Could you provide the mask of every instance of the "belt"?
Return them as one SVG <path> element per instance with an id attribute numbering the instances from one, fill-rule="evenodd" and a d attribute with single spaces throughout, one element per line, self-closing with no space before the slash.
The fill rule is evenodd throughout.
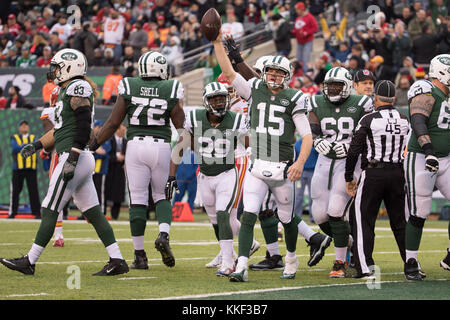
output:
<path id="1" fill-rule="evenodd" d="M 152 136 L 136 136 L 132 139 L 135 141 L 148 141 L 158 143 L 166 143 L 166 141 L 165 140 L 161 138 L 157 138 Z"/>
<path id="2" fill-rule="evenodd" d="M 383 168 L 387 169 L 394 168 L 403 168 L 403 167 L 402 163 L 395 163 L 385 162 L 371 161 L 373 162 L 369 162 L 367 168 Z"/>

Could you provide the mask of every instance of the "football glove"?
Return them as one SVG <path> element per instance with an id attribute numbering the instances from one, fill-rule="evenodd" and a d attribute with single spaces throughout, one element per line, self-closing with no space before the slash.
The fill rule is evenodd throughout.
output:
<path id="1" fill-rule="evenodd" d="M 175 188 L 177 193 L 179 193 L 176 177 L 172 176 L 169 176 L 165 188 L 165 195 L 167 200 L 171 201 L 173 196 L 173 189 Z"/>
<path id="2" fill-rule="evenodd" d="M 37 151 L 41 149 L 42 149 L 43 145 L 42 144 L 39 140 L 32 143 L 25 145 L 20 151 L 21 156 L 25 159 L 31 156 Z"/>
<path id="3" fill-rule="evenodd" d="M 227 49 L 228 53 L 228 55 L 231 61 L 235 60 L 234 61 L 235 64 L 238 64 L 244 61 L 240 53 L 239 46 L 232 37 L 226 37 L 225 40 L 225 45 Z"/>
<path id="4" fill-rule="evenodd" d="M 314 140 L 314 147 L 318 153 L 322 154 L 323 155 L 327 155 L 330 151 L 332 147 L 332 144 L 326 140 L 322 138 L 319 138 Z"/>
<path id="5" fill-rule="evenodd" d="M 80 154 L 79 153 L 75 151 L 71 151 L 66 161 L 63 166 L 62 171 L 63 180 L 66 182 L 70 181 L 74 176 L 74 173 L 78 160 Z"/>
<path id="6" fill-rule="evenodd" d="M 431 172 L 437 172 L 439 169 L 439 163 L 438 158 L 433 155 L 427 155 L 425 158 L 425 169 Z"/>
<path id="7" fill-rule="evenodd" d="M 331 148 L 335 151 L 337 157 L 340 158 L 345 158 L 347 155 L 349 147 L 349 144 L 345 143 L 338 142 L 334 144 L 335 145 Z"/>

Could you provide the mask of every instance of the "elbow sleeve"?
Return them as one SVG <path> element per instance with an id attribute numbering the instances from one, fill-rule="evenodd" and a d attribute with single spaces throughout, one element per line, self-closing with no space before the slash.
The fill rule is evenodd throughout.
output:
<path id="1" fill-rule="evenodd" d="M 413 114 L 411 117 L 411 126 L 415 135 L 416 135 L 416 139 L 423 135 L 429 135 L 428 126 L 428 117 L 422 114 Z"/>

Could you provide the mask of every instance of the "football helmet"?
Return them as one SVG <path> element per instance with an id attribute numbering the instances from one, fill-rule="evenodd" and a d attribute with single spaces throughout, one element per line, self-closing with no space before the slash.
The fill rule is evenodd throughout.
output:
<path id="1" fill-rule="evenodd" d="M 47 79 L 52 79 L 56 85 L 58 85 L 66 81 L 78 76 L 84 76 L 87 71 L 87 60 L 84 54 L 78 50 L 72 49 L 62 49 L 56 53 L 53 57 L 50 62 L 50 70 L 47 75 Z"/>
<path id="2" fill-rule="evenodd" d="M 450 54 L 440 54 L 433 58 L 430 63 L 429 73 L 429 77 L 437 79 L 439 81 L 450 89 Z"/>
<path id="3" fill-rule="evenodd" d="M 253 66 L 253 68 L 261 77 L 263 69 L 263 68 L 266 62 L 273 58 L 273 56 L 263 56 L 259 58 L 258 58 Z"/>
<path id="4" fill-rule="evenodd" d="M 291 78 L 293 73 L 293 69 L 292 65 L 288 59 L 282 56 L 273 56 L 273 58 L 268 60 L 264 65 L 263 69 L 262 76 L 264 83 L 266 83 L 268 87 L 273 89 L 276 88 L 282 88 L 284 89 L 288 87 Z M 269 69 L 282 70 L 285 74 L 284 79 L 279 83 L 272 81 L 268 81 L 267 73 Z"/>
<path id="5" fill-rule="evenodd" d="M 217 82 L 211 82 L 204 87 L 203 94 L 203 104 L 207 111 L 214 115 L 222 118 L 229 109 L 231 104 L 230 101 L 230 96 L 228 90 L 224 84 Z M 217 96 L 222 96 L 226 99 L 219 101 L 213 101 L 213 103 L 209 102 L 210 98 L 219 97 Z"/>
<path id="6" fill-rule="evenodd" d="M 347 69 L 342 67 L 336 67 L 331 69 L 326 73 L 323 85 L 323 89 L 324 95 L 330 102 L 335 103 L 340 103 L 344 101 L 348 98 L 351 93 L 352 88 L 353 80 L 351 75 Z M 334 85 L 329 85 L 333 83 L 334 84 L 342 84 L 342 89 L 339 88 L 339 85 L 333 86 Z"/>
<path id="7" fill-rule="evenodd" d="M 166 81 L 169 77 L 169 72 L 167 60 L 164 55 L 158 52 L 154 51 L 149 51 L 141 56 L 138 61 L 138 74 L 140 78 L 149 77 L 155 77 L 159 78 Z"/>

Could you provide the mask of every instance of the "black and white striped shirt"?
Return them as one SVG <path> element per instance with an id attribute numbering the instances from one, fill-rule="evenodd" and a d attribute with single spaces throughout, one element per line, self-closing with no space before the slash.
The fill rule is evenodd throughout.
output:
<path id="1" fill-rule="evenodd" d="M 362 154 L 361 163 L 361 168 L 365 169 L 369 162 L 375 161 L 382 163 L 403 163 L 403 153 L 406 147 L 410 130 L 410 126 L 407 117 L 397 111 L 393 106 L 388 105 L 379 107 L 375 112 L 368 114 L 361 118 L 353 136 L 347 156 L 346 163 L 346 181 L 352 181 L 353 177 L 353 173 L 358 159 L 359 154 Z"/>

